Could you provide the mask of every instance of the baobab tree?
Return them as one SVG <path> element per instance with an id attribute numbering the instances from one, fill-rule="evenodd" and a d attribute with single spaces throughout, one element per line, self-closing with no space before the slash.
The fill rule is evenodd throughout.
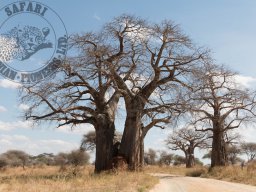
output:
<path id="1" fill-rule="evenodd" d="M 209 146 L 209 139 L 207 135 L 207 133 L 198 132 L 193 129 L 189 128 L 183 128 L 176 131 L 175 130 L 173 134 L 170 134 L 166 141 L 166 143 L 169 148 L 170 149 L 175 150 L 179 150 L 183 151 L 185 156 L 186 162 L 186 167 L 189 168 L 193 167 L 195 164 L 194 150 L 197 148 L 208 148 Z"/>
<path id="2" fill-rule="evenodd" d="M 21 102 L 30 106 L 24 115 L 26 119 L 30 119 L 37 123 L 41 123 L 47 121 L 52 122 L 56 122 L 58 127 L 70 125 L 72 127 L 77 125 L 81 125 L 87 127 L 89 123 L 95 128 L 96 136 L 96 151 L 95 172 L 111 169 L 112 167 L 113 141 L 115 129 L 115 115 L 119 98 L 122 95 L 111 87 L 112 79 L 105 75 L 105 67 L 102 62 L 98 57 L 113 57 L 114 51 L 110 44 L 106 49 L 104 42 L 105 38 L 87 32 L 83 37 L 73 36 L 70 43 L 78 54 L 78 56 L 70 57 L 58 64 L 58 71 L 55 78 L 43 81 L 34 85 L 29 85 L 22 87 L 21 94 Z M 96 39 L 100 42 L 96 45 L 87 39 Z"/>
<path id="3" fill-rule="evenodd" d="M 131 170 L 136 170 L 140 166 L 143 150 L 143 140 L 149 130 L 153 127 L 159 127 L 163 128 L 165 123 L 169 123 L 173 117 L 180 113 L 179 106 L 179 95 L 176 91 L 181 89 L 186 83 L 185 75 L 190 71 L 193 66 L 198 64 L 206 52 L 196 48 L 188 37 L 182 33 L 179 27 L 170 21 L 164 21 L 160 24 L 151 24 L 141 21 L 137 18 L 125 15 L 114 20 L 112 25 L 107 25 L 114 37 L 120 39 L 117 47 L 119 56 L 125 56 L 125 59 L 110 58 L 104 61 L 109 68 L 110 74 L 113 80 L 115 90 L 121 92 L 125 102 L 126 114 L 125 126 L 120 148 L 120 152 L 126 159 Z M 124 71 L 121 76 L 117 71 L 119 70 Z M 130 31 L 125 34 L 124 31 Z M 116 65 L 117 61 L 120 65 Z M 148 119 L 145 123 L 144 119 Z"/>
<path id="4" fill-rule="evenodd" d="M 211 167 L 218 166 L 224 166 L 226 163 L 226 148 L 225 135 L 231 130 L 238 128 L 242 123 L 251 122 L 255 114 L 255 93 L 243 87 L 236 80 L 237 74 L 228 69 L 223 66 L 218 66 L 213 64 L 208 59 L 202 67 L 195 70 L 193 76 L 194 82 L 193 87 L 188 95 L 190 102 L 188 106 L 193 118 L 193 122 L 196 126 L 198 131 L 209 132 L 212 137 Z"/>
<path id="5" fill-rule="evenodd" d="M 180 113 L 178 90 L 185 85 L 185 76 L 202 58 L 206 52 L 195 47 L 189 38 L 181 32 L 180 28 L 171 21 L 164 21 L 160 24 L 150 24 L 139 18 L 127 15 L 123 15 L 115 18 L 104 26 L 102 31 L 73 36 L 71 42 L 72 47 L 78 50 L 78 56 L 70 57 L 61 63 L 57 74 L 54 79 L 24 88 L 22 101 L 31 106 L 25 114 L 26 118 L 39 122 L 46 120 L 59 122 L 59 126 L 84 124 L 88 123 L 94 125 L 96 132 L 96 172 L 111 168 L 114 132 L 115 128 L 114 123 L 117 106 L 120 96 L 124 97 L 126 112 L 125 126 L 119 153 L 125 158 L 129 165 L 129 169 L 136 170 L 142 161 L 143 153 L 143 140 L 150 128 L 158 126 L 162 128 Z"/>

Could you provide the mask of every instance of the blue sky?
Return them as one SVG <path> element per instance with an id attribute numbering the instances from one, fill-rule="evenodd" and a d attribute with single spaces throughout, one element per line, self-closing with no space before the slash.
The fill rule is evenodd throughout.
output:
<path id="1" fill-rule="evenodd" d="M 41 2 L 52 8 L 59 14 L 63 21 L 69 34 L 97 30 L 101 28 L 103 24 L 109 21 L 114 17 L 124 13 L 133 14 L 149 20 L 153 22 L 159 22 L 165 19 L 169 19 L 180 25 L 184 32 L 190 36 L 198 46 L 202 46 L 210 48 L 214 57 L 218 63 L 226 65 L 241 74 L 241 82 L 249 86 L 253 86 L 256 82 L 255 54 L 256 48 L 256 0 L 250 0 L 245 1 L 239 0 L 196 0 L 192 1 L 186 0 L 160 0 L 156 1 L 150 0 L 142 0 L 138 1 L 132 0 L 118 0 L 100 1 L 76 0 L 72 1 L 62 0 L 42 0 Z M 22 109 L 27 107 L 19 104 L 19 99 L 17 90 L 12 83 L 0 77 L 0 153 L 12 148 L 24 150 L 32 154 L 36 154 L 44 152 L 49 152 L 68 151 L 79 146 L 82 134 L 93 128 L 80 127 L 71 132 L 69 127 L 56 130 L 53 126 L 47 125 L 36 127 L 32 129 L 30 124 L 22 121 L 20 117 Z M 162 141 L 170 130 L 163 131 L 156 129 L 151 131 L 146 139 L 146 148 L 165 148 Z M 241 128 L 241 132 L 247 141 L 255 141 L 256 131 L 251 127 L 246 128 Z M 0 8 L 13 1 L 8 0 L 1 0 Z M 119 116 L 118 124 L 122 124 L 123 118 Z"/>

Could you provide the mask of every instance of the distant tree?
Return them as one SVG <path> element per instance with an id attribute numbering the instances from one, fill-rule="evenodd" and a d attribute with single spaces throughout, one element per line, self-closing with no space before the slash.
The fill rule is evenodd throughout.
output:
<path id="1" fill-rule="evenodd" d="M 54 157 L 55 157 L 53 153 L 44 153 L 40 154 L 29 158 L 31 159 L 33 164 L 36 165 L 46 165 L 51 166 L 49 165 L 54 165 Z"/>
<path id="2" fill-rule="evenodd" d="M 62 169 L 67 163 L 68 165 L 68 154 L 66 153 L 60 152 L 62 153 L 58 153 L 54 158 L 55 165 L 59 165 Z"/>
<path id="3" fill-rule="evenodd" d="M 90 157 L 85 151 L 81 150 L 74 150 L 67 154 L 68 163 L 75 166 L 76 167 L 78 166 L 87 164 L 89 161 Z"/>
<path id="4" fill-rule="evenodd" d="M 22 166 L 24 170 L 25 169 L 25 165 L 27 164 L 29 159 L 29 155 L 23 151 L 17 150 L 10 150 L 8 151 L 3 154 L 2 153 L 2 157 L 6 158 L 8 161 L 10 166 Z"/>
<path id="5" fill-rule="evenodd" d="M 145 163 L 150 165 L 154 165 L 156 162 L 157 155 L 156 151 L 150 148 L 145 154 Z"/>
<path id="6" fill-rule="evenodd" d="M 226 163 L 226 151 L 225 134 L 230 130 L 238 128 L 242 123 L 251 122 L 255 115 L 255 92 L 249 90 L 239 84 L 236 80 L 237 74 L 223 66 L 213 65 L 211 60 L 205 60 L 205 63 L 199 68 L 195 69 L 192 79 L 193 85 L 188 95 L 189 99 L 185 99 L 189 102 L 190 110 L 193 118 L 193 122 L 196 126 L 198 131 L 209 132 L 212 138 L 212 146 L 211 167 L 218 166 L 224 166 Z"/>
<path id="7" fill-rule="evenodd" d="M 1 169 L 5 168 L 8 164 L 8 159 L 6 157 L 2 156 L 0 156 L 0 169 Z"/>
<path id="8" fill-rule="evenodd" d="M 241 148 L 239 146 L 235 145 L 229 145 L 226 150 L 227 154 L 227 158 L 228 162 L 229 162 L 233 165 L 237 163 L 237 162 L 241 160 L 238 156 L 240 153 L 241 155 Z"/>
<path id="9" fill-rule="evenodd" d="M 186 164 L 186 158 L 182 156 L 178 155 L 176 155 L 175 154 L 174 159 L 173 165 L 178 166 L 176 165 Z"/>
<path id="10" fill-rule="evenodd" d="M 174 156 L 174 154 L 167 153 L 166 151 L 161 151 L 159 157 L 159 164 L 162 165 L 170 165 L 172 163 Z"/>
<path id="11" fill-rule="evenodd" d="M 242 143 L 241 145 L 241 149 L 242 153 L 246 154 L 248 158 L 248 161 L 251 161 L 255 159 L 256 155 L 256 143 L 250 142 L 246 143 Z"/>
<path id="12" fill-rule="evenodd" d="M 195 165 L 194 152 L 195 148 L 206 148 L 209 146 L 207 134 L 205 133 L 194 131 L 194 129 L 187 128 L 183 128 L 174 132 L 173 134 L 169 135 L 168 139 L 166 141 L 167 146 L 171 149 L 174 150 L 180 150 L 184 152 L 186 160 L 186 167 L 189 168 L 194 166 Z"/>

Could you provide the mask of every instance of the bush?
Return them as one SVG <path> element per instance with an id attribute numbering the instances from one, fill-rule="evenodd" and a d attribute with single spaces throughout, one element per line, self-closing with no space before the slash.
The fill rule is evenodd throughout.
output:
<path id="1" fill-rule="evenodd" d="M 200 177 L 201 175 L 206 173 L 206 170 L 202 168 L 198 169 L 191 170 L 187 172 L 186 171 L 186 176 L 195 177 Z"/>
<path id="2" fill-rule="evenodd" d="M 84 165 L 88 163 L 90 158 L 90 156 L 85 151 L 81 150 L 74 150 L 72 151 L 67 155 L 68 163 L 73 165 L 75 166 Z"/>
<path id="3" fill-rule="evenodd" d="M 2 153 L 2 157 L 8 160 L 8 165 L 15 167 L 20 166 L 22 166 L 24 168 L 27 164 L 29 159 L 29 155 L 26 153 L 22 151 L 16 150 L 10 150 L 8 151 L 3 154 Z"/>
<path id="4" fill-rule="evenodd" d="M 8 159 L 4 157 L 0 157 L 0 169 L 4 169 L 8 164 Z"/>

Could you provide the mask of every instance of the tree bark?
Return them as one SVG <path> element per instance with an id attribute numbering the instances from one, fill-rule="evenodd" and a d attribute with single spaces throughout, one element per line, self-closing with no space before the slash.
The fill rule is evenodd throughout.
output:
<path id="1" fill-rule="evenodd" d="M 141 137 L 140 146 L 140 166 L 143 167 L 144 165 L 144 137 Z"/>
<path id="2" fill-rule="evenodd" d="M 108 170 L 112 169 L 113 148 L 113 143 L 115 128 L 114 122 L 109 119 L 106 114 L 100 114 L 102 115 L 98 115 L 96 125 L 96 152 L 95 169 L 95 173 L 99 173 L 102 171 Z"/>
<path id="3" fill-rule="evenodd" d="M 189 148 L 185 148 L 185 147 L 181 150 L 184 152 L 185 156 L 185 158 L 186 168 L 190 168 L 194 167 L 195 163 L 194 156 L 194 151 L 195 147 L 193 142 L 187 147 Z"/>
<path id="4" fill-rule="evenodd" d="M 188 153 L 186 157 L 186 168 L 189 168 L 194 167 L 195 163 L 194 153 Z"/>
<path id="5" fill-rule="evenodd" d="M 120 153 L 126 160 L 128 164 L 128 168 L 133 171 L 138 170 L 141 166 L 141 157 L 142 153 L 141 148 L 142 148 L 141 141 L 141 112 L 134 107 L 132 107 L 137 105 L 131 105 L 127 111 L 127 115 L 125 125 L 125 127 L 121 143 L 120 149 Z"/>
<path id="6" fill-rule="evenodd" d="M 216 129 L 216 127 L 213 131 L 212 149 L 211 160 L 211 167 L 220 166 L 225 166 L 226 164 L 226 150 L 224 138 L 223 133 L 220 128 Z"/>

